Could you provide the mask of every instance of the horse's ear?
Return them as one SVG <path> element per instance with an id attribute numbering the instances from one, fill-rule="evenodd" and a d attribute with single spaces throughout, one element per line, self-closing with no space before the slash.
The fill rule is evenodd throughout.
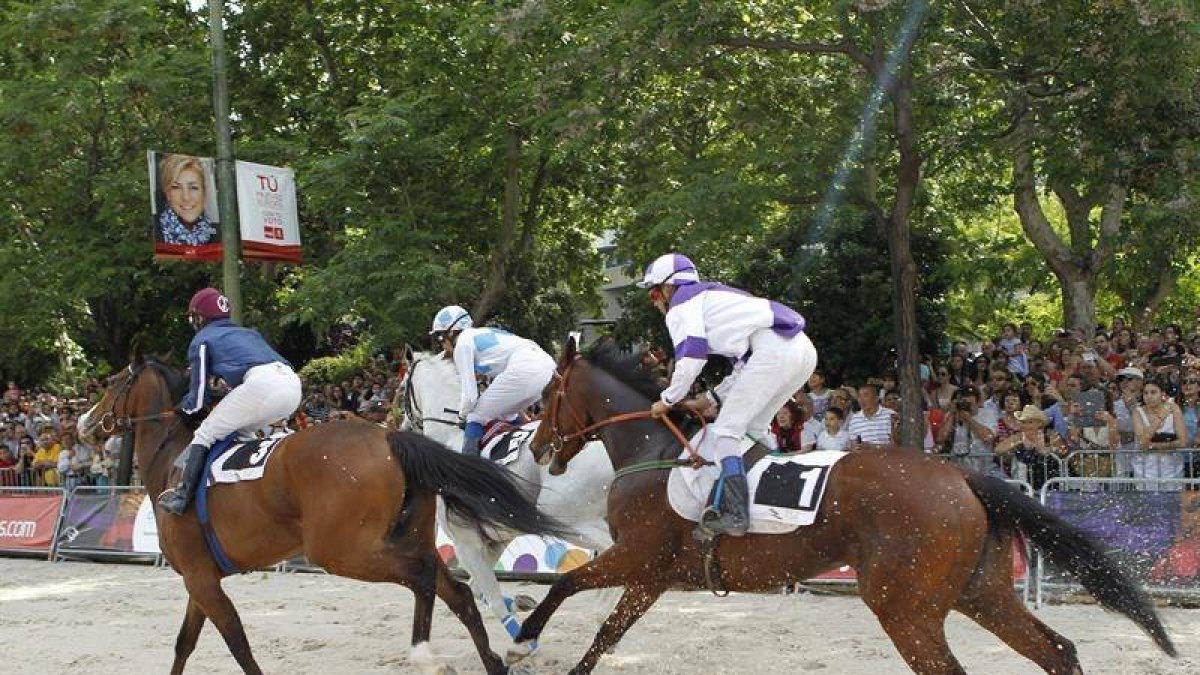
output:
<path id="1" fill-rule="evenodd" d="M 145 364 L 145 355 L 141 335 L 135 335 L 130 344 L 130 365 L 134 367 L 139 367 Z"/>
<path id="2" fill-rule="evenodd" d="M 409 365 L 413 364 L 414 358 L 414 352 L 410 344 L 406 343 L 403 346 L 403 354 L 402 358 L 405 363 Z"/>
<path id="3" fill-rule="evenodd" d="M 562 361 L 565 363 L 569 363 L 575 359 L 578 355 L 577 333 L 569 333 L 564 346 Z"/>

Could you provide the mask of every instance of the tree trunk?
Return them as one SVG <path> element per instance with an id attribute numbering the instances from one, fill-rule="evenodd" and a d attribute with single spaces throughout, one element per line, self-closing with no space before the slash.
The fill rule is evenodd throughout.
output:
<path id="1" fill-rule="evenodd" d="M 899 440 L 902 446 L 922 449 L 925 433 L 923 410 L 923 399 L 919 374 L 920 357 L 916 313 L 916 267 L 912 257 L 909 220 L 920 179 L 921 157 L 918 149 L 912 111 L 911 84 L 908 67 L 902 67 L 891 95 L 899 152 L 896 193 L 887 228 L 893 286 L 893 311 L 897 356 L 897 376 L 902 397 Z"/>
<path id="2" fill-rule="evenodd" d="M 472 310 L 472 314 L 477 324 L 481 324 L 490 317 L 507 289 L 507 275 L 509 258 L 517 235 L 517 223 L 520 206 L 520 164 L 522 144 L 520 127 L 510 123 L 507 127 L 505 161 L 505 191 L 501 224 L 493 251 L 489 266 L 489 272 L 485 286 Z"/>
<path id="3" fill-rule="evenodd" d="M 1094 333 L 1096 322 L 1095 300 L 1097 280 L 1095 273 L 1085 273 L 1081 271 L 1071 276 L 1059 276 L 1062 298 L 1064 326 L 1068 328 L 1081 330 L 1085 338 L 1090 338 Z"/>

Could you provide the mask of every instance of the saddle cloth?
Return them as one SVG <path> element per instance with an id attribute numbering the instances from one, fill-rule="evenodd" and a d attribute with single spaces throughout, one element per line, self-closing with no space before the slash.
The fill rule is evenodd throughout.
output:
<path id="1" fill-rule="evenodd" d="M 520 451 L 530 443 L 539 425 L 539 421 L 532 421 L 517 427 L 511 427 L 485 440 L 485 446 L 481 452 L 481 456 L 501 465 L 507 465 L 513 463 L 519 456 Z"/>
<path id="2" fill-rule="evenodd" d="M 746 469 L 750 500 L 750 534 L 784 534 L 815 521 L 833 466 L 848 453 L 836 451 L 819 451 L 795 455 L 767 455 Z M 707 505 L 708 496 L 720 473 L 718 466 L 706 466 L 699 469 L 680 467 L 672 469 L 668 482 L 668 498 L 673 509 L 683 518 L 696 522 Z M 691 443 L 705 459 L 713 460 L 711 443 L 703 443 L 699 433 Z M 745 438 L 741 448 L 743 453 L 755 444 L 753 439 Z M 688 459 L 685 449 L 679 458 Z"/>
<path id="3" fill-rule="evenodd" d="M 292 434 L 283 432 L 266 438 L 248 440 L 236 438 L 236 434 L 216 444 L 211 452 L 217 456 L 212 460 L 208 480 L 209 485 L 221 483 L 234 483 L 260 479 L 265 471 L 267 461 L 283 439 Z"/>

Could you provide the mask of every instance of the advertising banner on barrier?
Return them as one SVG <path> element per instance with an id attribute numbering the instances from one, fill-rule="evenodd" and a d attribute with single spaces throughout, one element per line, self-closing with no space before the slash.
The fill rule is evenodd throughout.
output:
<path id="1" fill-rule="evenodd" d="M 54 540 L 54 534 L 64 497 L 62 491 L 54 494 L 38 494 L 0 493 L 0 550 L 16 550 L 49 553 Z"/>
<path id="2" fill-rule="evenodd" d="M 1070 522 L 1099 538 L 1112 558 L 1141 582 L 1158 587 L 1195 587 L 1200 581 L 1200 491 L 1129 491 L 1104 492 L 1051 491 L 1046 501 L 1049 507 Z M 1048 580 L 1061 580 L 1063 576 L 1056 571 L 1047 575 Z"/>
<path id="3" fill-rule="evenodd" d="M 132 540 L 133 550 L 140 553 L 161 553 L 154 511 L 154 504 L 148 495 L 144 494 L 135 518 Z"/>
<path id="4" fill-rule="evenodd" d="M 141 491 L 119 492 L 95 492 L 76 490 L 69 501 L 60 532 L 58 543 L 59 550 L 65 552 L 73 550 L 104 551 L 120 553 L 137 552 L 133 545 L 134 525 L 138 511 L 145 497 Z"/>

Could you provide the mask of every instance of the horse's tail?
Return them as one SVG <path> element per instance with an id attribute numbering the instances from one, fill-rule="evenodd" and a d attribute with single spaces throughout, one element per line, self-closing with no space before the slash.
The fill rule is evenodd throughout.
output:
<path id="1" fill-rule="evenodd" d="M 1103 607 L 1125 615 L 1144 630 L 1165 653 L 1174 657 L 1177 653 L 1149 597 L 1133 578 L 1107 557 L 1099 544 L 1088 534 L 1067 522 L 1033 499 L 1026 496 L 1013 486 L 998 478 L 967 472 L 966 482 L 985 507 L 991 527 L 1010 532 L 1023 534 L 1056 566 L 1072 573 Z"/>
<path id="2" fill-rule="evenodd" d="M 488 460 L 455 452 L 423 436 L 406 432 L 389 432 L 388 439 L 390 449 L 399 462 L 410 490 L 416 493 L 435 493 L 442 497 L 448 512 L 475 525 L 486 542 L 497 541 L 489 530 L 503 529 L 542 535 L 562 536 L 568 529 L 552 517 L 541 512 L 519 487 L 519 479 L 506 469 Z"/>

